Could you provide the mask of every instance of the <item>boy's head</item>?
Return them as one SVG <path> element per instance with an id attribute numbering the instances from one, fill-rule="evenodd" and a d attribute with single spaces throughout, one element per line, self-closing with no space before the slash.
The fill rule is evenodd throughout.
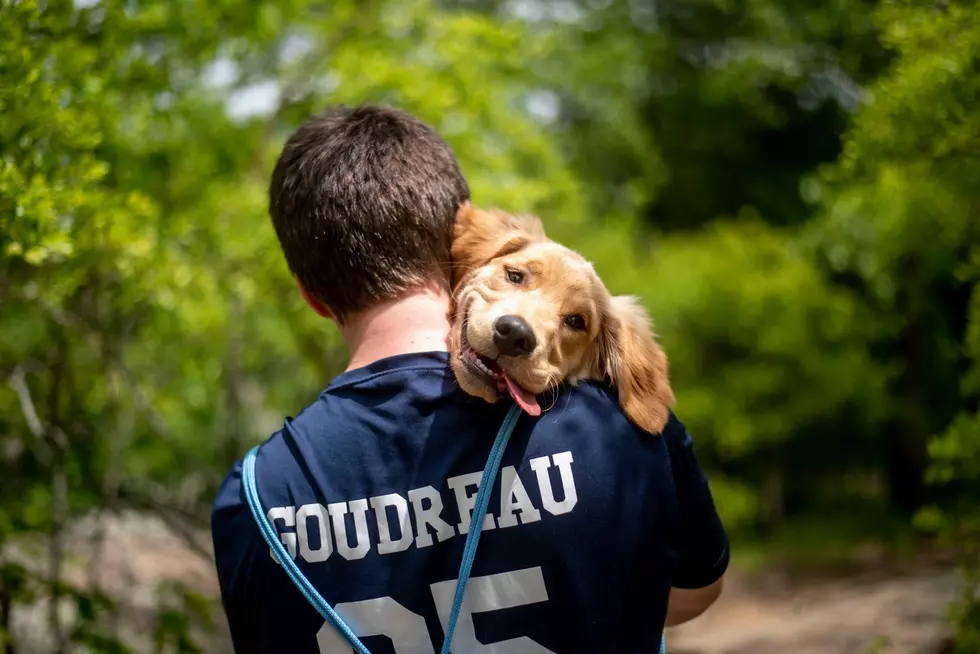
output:
<path id="1" fill-rule="evenodd" d="M 435 282 L 449 288 L 450 252 L 455 215 L 461 204 L 469 199 L 469 190 L 451 148 L 434 130 L 405 112 L 378 106 L 346 107 L 340 105 L 308 119 L 288 140 L 273 172 L 270 193 L 270 214 L 289 267 L 306 293 L 342 323 L 347 315 Z"/>

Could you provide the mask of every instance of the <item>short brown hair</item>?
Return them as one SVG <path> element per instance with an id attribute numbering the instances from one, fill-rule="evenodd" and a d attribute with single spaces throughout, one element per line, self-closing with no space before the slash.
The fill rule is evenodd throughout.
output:
<path id="1" fill-rule="evenodd" d="M 405 112 L 386 107 L 368 105 L 352 108 L 338 105 L 307 120 L 287 141 L 274 169 L 270 189 L 270 214 L 288 265 L 308 293 L 328 307 L 342 322 L 345 316 L 433 281 L 448 285 L 453 224 L 457 210 L 469 197 L 469 188 L 451 148 L 432 128 Z"/>

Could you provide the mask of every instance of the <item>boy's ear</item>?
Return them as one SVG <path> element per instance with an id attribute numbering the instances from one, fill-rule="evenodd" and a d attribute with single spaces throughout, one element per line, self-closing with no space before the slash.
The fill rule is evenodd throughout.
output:
<path id="1" fill-rule="evenodd" d="M 452 247 L 452 287 L 454 291 L 468 273 L 498 257 L 517 252 L 532 242 L 547 240 L 542 223 L 538 218 L 527 215 L 514 215 L 496 209 L 486 210 L 478 209 L 468 202 L 462 205 L 457 214 Z"/>
<path id="2" fill-rule="evenodd" d="M 322 303 L 309 293 L 299 279 L 294 277 L 295 280 L 302 296 L 307 305 L 311 307 L 319 316 L 329 319 L 336 319 L 331 310 Z"/>
<path id="3" fill-rule="evenodd" d="M 606 377 L 617 387 L 621 408 L 632 422 L 649 433 L 660 434 L 667 423 L 675 398 L 669 382 L 667 357 L 655 339 L 648 314 L 634 296 L 616 296 L 610 298 L 610 304 L 601 328 L 593 372 L 598 377 Z"/>

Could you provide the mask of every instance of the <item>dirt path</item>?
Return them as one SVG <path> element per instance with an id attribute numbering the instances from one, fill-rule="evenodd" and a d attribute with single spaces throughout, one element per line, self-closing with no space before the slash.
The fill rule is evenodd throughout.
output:
<path id="1" fill-rule="evenodd" d="M 947 607 L 956 594 L 957 575 L 948 568 L 929 567 L 896 575 L 880 575 L 794 584 L 779 582 L 768 590 L 735 577 L 716 605 L 696 621 L 668 631 L 668 651 L 672 654 L 876 654 L 937 654 L 950 633 L 944 620 Z"/>

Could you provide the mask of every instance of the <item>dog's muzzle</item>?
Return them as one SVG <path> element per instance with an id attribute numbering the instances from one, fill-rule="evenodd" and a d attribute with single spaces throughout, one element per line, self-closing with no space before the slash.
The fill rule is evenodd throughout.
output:
<path id="1" fill-rule="evenodd" d="M 525 320 L 515 315 L 505 315 L 496 319 L 493 325 L 493 341 L 501 355 L 517 357 L 528 356 L 535 350 L 537 344 L 534 332 Z"/>

